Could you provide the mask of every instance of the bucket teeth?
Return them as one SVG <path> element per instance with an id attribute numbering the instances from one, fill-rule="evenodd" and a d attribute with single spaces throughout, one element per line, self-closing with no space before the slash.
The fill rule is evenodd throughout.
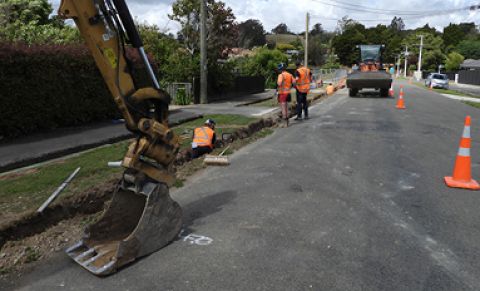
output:
<path id="1" fill-rule="evenodd" d="M 109 206 L 100 219 L 86 228 L 83 239 L 66 250 L 67 254 L 76 262 L 93 274 L 103 276 L 114 273 L 121 267 L 141 257 L 149 254 L 165 246 L 176 238 L 182 224 L 182 211 L 179 205 L 169 195 L 168 186 L 147 181 L 143 184 L 137 185 L 132 185 L 123 180 L 117 188 Z"/>
<path id="2" fill-rule="evenodd" d="M 75 261 L 79 261 L 88 256 L 94 253 L 96 251 L 92 248 L 90 248 L 90 249 L 82 253 L 73 259 L 75 259 Z"/>
<path id="3" fill-rule="evenodd" d="M 94 262 L 98 259 L 102 257 L 106 254 L 108 253 L 106 252 L 101 252 L 87 260 L 82 263 L 82 265 L 83 265 L 88 268 L 88 266 Z"/>

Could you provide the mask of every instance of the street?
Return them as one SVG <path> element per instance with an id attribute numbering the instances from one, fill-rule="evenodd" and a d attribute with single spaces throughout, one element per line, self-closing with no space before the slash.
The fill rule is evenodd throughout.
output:
<path id="1" fill-rule="evenodd" d="M 480 180 L 480 110 L 402 81 L 395 81 L 395 92 L 398 97 L 399 83 L 404 85 L 406 110 L 395 109 L 396 99 L 380 97 L 370 94 L 350 99 L 346 89 L 310 108 L 310 121 L 292 122 L 290 128 L 277 128 L 274 134 L 244 148 L 231 156 L 231 166 L 219 168 L 210 167 L 196 175 L 171 195 L 184 209 L 184 230 L 177 241 L 106 278 L 94 277 L 60 251 L 55 257 L 13 282 L 0 282 L 0 289 L 41 290 L 480 290 L 480 192 L 447 188 L 442 177 L 451 175 L 466 115 L 472 115 L 472 176 Z"/>

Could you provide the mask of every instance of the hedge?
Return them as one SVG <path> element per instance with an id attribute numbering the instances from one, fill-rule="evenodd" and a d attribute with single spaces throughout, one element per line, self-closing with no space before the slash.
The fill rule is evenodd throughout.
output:
<path id="1" fill-rule="evenodd" d="M 41 131 L 47 131 L 63 127 L 84 125 L 88 123 L 120 117 L 118 111 L 96 65 L 87 48 L 82 45 L 53 45 L 31 46 L 20 44 L 5 44 L 0 44 L 0 136 L 7 137 L 15 137 Z"/>

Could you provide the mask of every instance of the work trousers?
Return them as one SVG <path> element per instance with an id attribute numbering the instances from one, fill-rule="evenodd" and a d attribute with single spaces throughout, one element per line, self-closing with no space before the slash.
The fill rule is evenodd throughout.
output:
<path id="1" fill-rule="evenodd" d="M 192 151 L 192 158 L 197 158 L 203 155 L 211 152 L 213 150 L 210 147 L 206 146 L 200 146 L 202 147 L 193 148 Z"/>
<path id="2" fill-rule="evenodd" d="M 305 117 L 308 117 L 308 110 L 307 93 L 305 93 L 299 92 L 298 89 L 296 93 L 297 105 L 297 117 L 300 118 L 302 117 L 302 109 Z"/>

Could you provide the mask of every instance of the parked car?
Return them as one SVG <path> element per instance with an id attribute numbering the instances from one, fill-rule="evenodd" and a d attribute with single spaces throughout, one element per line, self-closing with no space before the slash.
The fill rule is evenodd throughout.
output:
<path id="1" fill-rule="evenodd" d="M 425 86 L 429 87 L 431 86 L 434 88 L 438 88 L 449 89 L 449 80 L 446 74 L 432 73 L 430 74 L 429 74 L 425 81 Z"/>

